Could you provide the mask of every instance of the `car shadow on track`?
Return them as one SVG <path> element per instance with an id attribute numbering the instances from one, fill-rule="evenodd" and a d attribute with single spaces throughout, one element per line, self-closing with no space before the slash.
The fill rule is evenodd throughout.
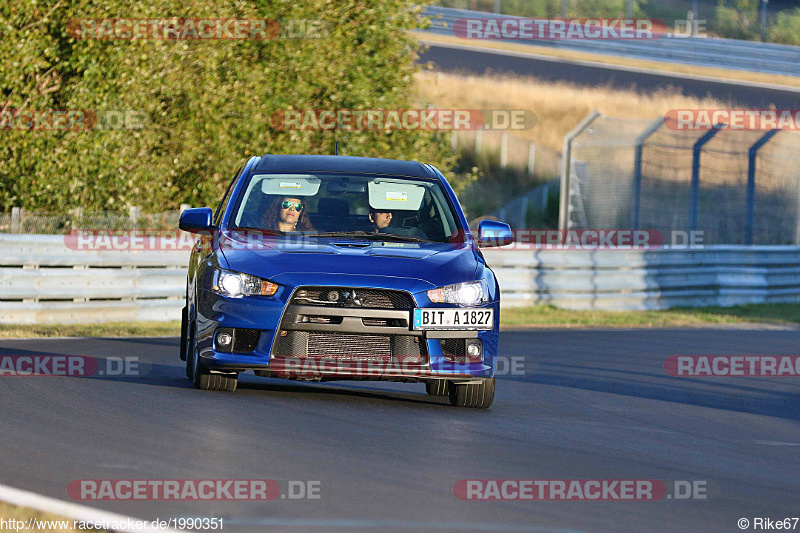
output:
<path id="1" fill-rule="evenodd" d="M 259 378 L 247 373 L 240 379 L 238 390 L 232 394 L 242 393 L 250 396 L 279 394 L 284 395 L 353 398 L 384 400 L 421 405 L 436 405 L 449 406 L 448 400 L 443 397 L 433 397 L 426 394 L 421 390 L 422 384 L 408 383 L 409 391 L 402 391 L 380 387 L 379 382 L 360 381 L 364 384 L 371 383 L 369 388 L 343 386 L 348 381 L 336 381 L 337 385 L 333 385 L 329 382 L 302 382 L 269 378 Z M 151 363 L 137 356 L 127 355 L 134 358 L 135 364 L 131 366 L 125 366 L 125 355 L 108 355 L 100 357 L 94 355 L 97 365 L 86 364 L 87 374 L 68 376 L 73 378 L 185 389 L 194 389 L 193 383 L 185 376 L 184 364 L 178 360 L 176 364 Z M 0 347 L 0 356 L 24 356 L 45 358 L 69 355 L 59 351 L 6 348 Z M 175 345 L 177 353 L 178 340 L 170 338 L 156 339 L 135 339 L 109 338 L 108 341 L 129 342 L 150 345 Z M 210 392 L 207 394 L 228 394 Z"/>
<path id="2" fill-rule="evenodd" d="M 272 378 L 263 378 L 259 381 L 240 381 L 237 393 L 241 392 L 250 395 L 274 394 L 321 395 L 330 395 L 343 398 L 358 398 L 397 401 L 417 404 L 440 405 L 450 405 L 445 397 L 432 397 L 418 390 L 422 385 L 410 383 L 405 384 L 409 387 L 416 387 L 417 390 L 402 391 L 373 386 L 378 382 L 360 382 L 364 383 L 370 383 L 370 388 L 355 388 L 347 386 L 348 381 L 338 381 L 336 386 L 329 382 L 300 382 L 283 380 Z"/>
<path id="3" fill-rule="evenodd" d="M 649 368 L 633 369 L 612 368 L 585 363 L 560 363 L 546 361 L 535 365 L 535 372 L 524 376 L 507 376 L 499 379 L 503 381 L 521 382 L 595 391 L 739 412 L 796 420 L 800 420 L 800 389 L 791 390 L 787 385 L 792 378 L 783 377 L 735 379 L 674 377 L 666 375 L 663 369 L 653 370 Z"/>

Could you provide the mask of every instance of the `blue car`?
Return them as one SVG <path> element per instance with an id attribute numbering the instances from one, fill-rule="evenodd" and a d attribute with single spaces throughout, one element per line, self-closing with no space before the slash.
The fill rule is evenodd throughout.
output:
<path id="1" fill-rule="evenodd" d="M 186 360 L 186 374 L 199 389 L 235 391 L 239 373 L 252 369 L 257 376 L 316 381 L 347 379 L 425 383 L 428 394 L 448 397 L 455 406 L 486 408 L 493 404 L 498 347 L 500 290 L 496 279 L 478 247 L 508 245 L 512 240 L 510 226 L 496 221 L 482 221 L 475 240 L 453 191 L 441 172 L 432 166 L 409 161 L 341 156 L 266 155 L 252 158 L 237 172 L 215 212 L 208 208 L 188 209 L 181 214 L 180 229 L 198 234 L 188 267 L 185 305 L 182 318 L 181 359 Z"/>

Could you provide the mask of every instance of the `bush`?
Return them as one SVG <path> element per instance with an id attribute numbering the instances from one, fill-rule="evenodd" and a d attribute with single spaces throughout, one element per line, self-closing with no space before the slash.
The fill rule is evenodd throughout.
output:
<path id="1" fill-rule="evenodd" d="M 776 43 L 794 45 L 800 45 L 800 8 L 796 8 L 790 11 L 785 11 L 781 12 L 776 16 L 775 21 L 768 29 L 768 41 Z"/>
<path id="2" fill-rule="evenodd" d="M 720 37 L 735 39 L 750 40 L 758 37 L 760 26 L 756 12 L 743 12 L 731 7 L 727 7 L 723 5 L 719 5 L 715 10 L 715 18 L 712 28 Z"/>
<path id="3" fill-rule="evenodd" d="M 88 210 L 123 210 L 130 205 L 140 205 L 144 211 L 162 211 L 183 204 L 214 205 L 245 158 L 266 153 L 332 154 L 334 140 L 338 140 L 341 154 L 418 159 L 448 169 L 454 159 L 449 153 L 447 139 L 425 131 L 366 132 L 362 131 L 284 131 L 273 126 L 270 118 L 279 109 L 395 109 L 413 106 L 416 41 L 405 32 L 423 23 L 411 0 L 297 0 L 289 3 L 266 0 L 195 0 L 151 0 L 134 3 L 127 0 L 7 0 L 0 7 L 0 109 L 110 109 L 143 111 L 147 119 L 144 129 L 97 131 L 0 131 L 0 201 L 6 209 L 12 205 L 58 212 L 83 205 Z M 70 20 L 112 18 L 161 19 L 171 17 L 208 18 L 322 20 L 329 36 L 319 39 L 227 40 L 115 40 L 77 39 L 67 31 Z"/>

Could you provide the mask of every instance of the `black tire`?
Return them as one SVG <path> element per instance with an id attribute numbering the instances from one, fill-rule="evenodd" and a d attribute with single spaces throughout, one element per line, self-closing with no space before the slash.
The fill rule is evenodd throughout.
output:
<path id="1" fill-rule="evenodd" d="M 182 308 L 181 317 L 181 325 L 180 348 L 180 356 L 181 360 L 186 361 L 187 357 L 187 338 L 188 316 L 188 309 L 186 306 Z"/>
<path id="2" fill-rule="evenodd" d="M 484 409 L 490 407 L 493 402 L 495 390 L 495 378 L 484 379 L 480 384 L 452 384 L 449 388 L 449 396 L 451 404 L 458 407 L 479 408 Z"/>
<path id="3" fill-rule="evenodd" d="M 213 374 L 201 372 L 198 372 L 194 375 L 198 376 L 194 380 L 195 387 L 202 390 L 211 390 L 232 392 L 236 390 L 238 383 L 238 376 L 235 374 Z"/>
<path id="4" fill-rule="evenodd" d="M 186 377 L 193 380 L 194 372 L 194 354 L 196 350 L 196 343 L 195 336 L 196 326 L 193 320 L 189 323 L 187 319 L 186 338 L 186 348 L 184 354 L 184 358 L 186 362 Z"/>
<path id="5" fill-rule="evenodd" d="M 434 396 L 449 396 L 449 388 L 450 382 L 446 380 L 432 380 L 426 382 L 425 386 L 427 394 Z"/>

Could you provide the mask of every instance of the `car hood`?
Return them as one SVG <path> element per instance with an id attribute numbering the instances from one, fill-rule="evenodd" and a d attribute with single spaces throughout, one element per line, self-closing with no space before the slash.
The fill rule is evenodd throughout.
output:
<path id="1" fill-rule="evenodd" d="M 474 279 L 478 264 L 477 255 L 472 244 L 383 242 L 346 239 L 307 239 L 293 242 L 263 239 L 257 242 L 233 232 L 226 232 L 220 236 L 219 246 L 229 269 L 254 275 L 286 286 L 309 285 L 352 285 L 398 289 L 415 292 Z"/>

